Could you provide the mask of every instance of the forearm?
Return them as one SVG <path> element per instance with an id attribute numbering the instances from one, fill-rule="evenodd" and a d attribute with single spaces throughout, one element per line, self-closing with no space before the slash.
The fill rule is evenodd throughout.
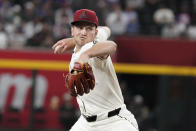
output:
<path id="1" fill-rule="evenodd" d="M 99 42 L 97 43 L 93 46 L 81 54 L 78 60 L 79 63 L 87 63 L 90 58 L 94 57 L 98 57 L 107 58 L 108 55 L 114 53 L 116 50 L 117 46 L 115 42 L 111 41 L 101 41 L 103 42 Z"/>
<path id="2" fill-rule="evenodd" d="M 117 46 L 115 42 L 111 41 L 102 41 L 104 42 L 100 42 L 96 44 L 91 48 L 84 52 L 84 54 L 85 54 L 90 58 L 99 56 L 104 57 L 109 55 L 110 54 L 114 53 L 116 50 Z"/>
<path id="3" fill-rule="evenodd" d="M 60 40 L 56 43 L 53 45 L 52 49 L 53 49 L 55 54 L 60 54 L 73 51 L 73 50 L 75 46 L 75 42 L 73 38 L 66 38 L 61 40 Z"/>
<path id="4" fill-rule="evenodd" d="M 69 41 L 68 43 L 67 41 L 67 45 L 66 50 L 69 51 L 73 51 L 73 50 L 75 46 L 75 40 L 72 38 L 66 38 L 68 42 Z"/>

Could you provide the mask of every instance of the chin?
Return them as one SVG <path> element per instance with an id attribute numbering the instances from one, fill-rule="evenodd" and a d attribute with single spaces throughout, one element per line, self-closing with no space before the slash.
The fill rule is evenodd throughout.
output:
<path id="1" fill-rule="evenodd" d="M 82 46 L 86 44 L 88 42 L 81 41 L 79 45 Z"/>
<path id="2" fill-rule="evenodd" d="M 81 45 L 86 45 L 84 44 L 88 43 L 92 41 L 81 41 Z"/>
<path id="3" fill-rule="evenodd" d="M 88 40 L 80 40 L 79 45 L 81 46 L 86 45 L 84 44 L 94 41 L 92 40 L 93 41 Z"/>

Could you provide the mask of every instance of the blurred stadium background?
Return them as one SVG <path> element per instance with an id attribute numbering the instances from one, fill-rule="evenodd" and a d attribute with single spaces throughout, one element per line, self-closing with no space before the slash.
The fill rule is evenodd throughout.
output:
<path id="1" fill-rule="evenodd" d="M 80 114 L 78 110 L 78 106 L 75 99 L 71 98 L 64 87 L 64 82 L 63 73 L 68 72 L 68 66 L 71 54 L 56 55 L 52 52 L 51 48 L 54 43 L 60 39 L 65 38 L 70 36 L 70 23 L 74 11 L 81 8 L 87 8 L 95 10 L 99 18 L 100 25 L 106 25 L 110 27 L 112 31 L 111 39 L 117 42 L 118 46 L 117 52 L 112 57 L 122 90 L 127 108 L 131 110 L 135 116 L 138 122 L 141 131 L 196 131 L 196 125 L 196 67 L 196 0 L 0 0 L 0 131 L 62 131 L 67 130 L 76 120 Z"/>

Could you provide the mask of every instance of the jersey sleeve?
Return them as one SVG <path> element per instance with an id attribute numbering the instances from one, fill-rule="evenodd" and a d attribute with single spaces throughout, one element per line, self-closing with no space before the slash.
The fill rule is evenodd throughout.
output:
<path id="1" fill-rule="evenodd" d="M 98 32 L 96 37 L 95 40 L 96 41 L 98 42 L 107 40 L 109 36 L 108 35 L 106 31 L 102 28 L 98 29 Z"/>

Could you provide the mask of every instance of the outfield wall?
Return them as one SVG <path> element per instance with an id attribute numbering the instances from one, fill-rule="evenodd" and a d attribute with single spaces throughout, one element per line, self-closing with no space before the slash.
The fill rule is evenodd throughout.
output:
<path id="1" fill-rule="evenodd" d="M 68 73 L 69 61 L 72 54 L 56 55 L 49 51 L 40 51 L 4 50 L 0 50 L 0 107 L 1 113 L 0 126 L 7 127 L 17 127 L 28 128 L 31 122 L 30 119 L 31 101 L 32 85 L 33 81 L 32 76 L 33 71 L 37 70 L 36 79 L 36 87 L 34 103 L 34 107 L 44 109 L 42 113 L 35 113 L 35 127 L 44 128 L 63 128 L 59 121 L 59 108 L 63 103 L 63 96 L 68 92 L 64 86 L 64 80 L 63 73 Z M 118 45 L 118 49 L 116 54 L 112 56 L 117 73 L 122 74 L 130 74 L 153 75 L 167 75 L 190 76 L 196 76 L 196 42 L 185 40 L 166 40 L 155 38 L 135 38 L 119 37 L 115 39 Z M 75 99 L 70 99 L 76 108 L 78 108 Z M 57 105 L 53 104 L 55 98 Z"/>

